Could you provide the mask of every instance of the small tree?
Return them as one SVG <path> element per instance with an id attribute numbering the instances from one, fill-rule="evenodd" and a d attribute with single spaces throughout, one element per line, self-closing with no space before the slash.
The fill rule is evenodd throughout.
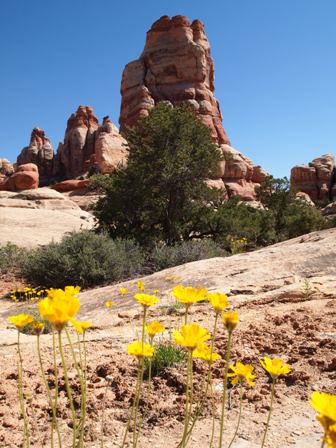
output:
<path id="1" fill-rule="evenodd" d="M 184 105 L 174 108 L 164 103 L 160 103 L 150 111 L 148 117 L 141 119 L 136 127 L 129 130 L 127 136 L 129 154 L 127 166 L 113 174 L 102 183 L 96 177 L 95 185 L 100 184 L 106 194 L 97 204 L 94 211 L 100 227 L 108 231 L 112 237 L 133 237 L 144 245 L 155 241 L 163 241 L 169 245 L 179 241 L 189 239 L 197 226 L 197 222 L 206 211 L 208 202 L 220 193 L 207 187 L 204 180 L 212 175 L 216 170 L 221 157 L 218 148 L 211 140 L 209 129 L 199 120 L 188 106 Z"/>

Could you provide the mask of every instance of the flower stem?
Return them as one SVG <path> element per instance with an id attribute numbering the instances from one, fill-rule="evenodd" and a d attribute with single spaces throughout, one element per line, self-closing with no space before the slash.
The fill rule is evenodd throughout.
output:
<path id="1" fill-rule="evenodd" d="M 50 407 L 52 412 L 51 436 L 51 447 L 53 448 L 54 444 L 54 439 L 53 432 L 54 434 L 54 429 L 55 427 L 57 433 L 58 439 L 58 446 L 61 447 L 61 440 L 58 423 L 56 414 L 56 410 L 53 401 L 50 388 L 43 368 L 43 364 L 42 360 L 40 342 L 40 334 L 37 334 L 37 349 L 39 362 L 41 373 L 42 378 L 46 389 Z"/>
<path id="2" fill-rule="evenodd" d="M 223 387 L 222 408 L 221 412 L 220 431 L 219 444 L 219 448 L 222 448 L 223 438 L 224 425 L 225 407 L 226 402 L 227 386 L 227 382 L 228 384 L 227 378 L 229 367 L 230 357 L 231 347 L 232 335 L 232 331 L 228 331 L 228 341 L 227 345 L 225 361 L 226 361 L 225 365 L 223 383 Z"/>
<path id="3" fill-rule="evenodd" d="M 77 430 L 76 415 L 72 396 L 72 392 L 70 387 L 67 368 L 64 355 L 62 343 L 61 330 L 58 330 L 58 341 L 59 349 L 61 357 L 62 365 L 64 374 L 65 384 L 69 402 L 72 417 L 73 431 L 73 443 L 72 441 L 73 448 L 76 448 L 76 436 Z"/>
<path id="4" fill-rule="evenodd" d="M 205 376 L 203 381 L 201 390 L 203 391 L 201 400 L 199 405 L 196 410 L 195 415 L 193 419 L 190 427 L 188 431 L 187 440 L 188 441 L 191 435 L 191 433 L 197 421 L 203 410 L 205 401 L 207 397 L 209 386 L 211 389 L 212 377 L 212 361 L 209 361 L 208 370 Z M 217 326 L 219 313 L 216 313 L 213 332 L 211 342 L 211 354 L 213 353 L 214 343 L 216 335 L 217 330 Z M 176 448 L 180 448 L 182 442 L 180 442 Z M 214 418 L 214 412 L 213 414 L 213 420 Z M 213 398 L 213 393 L 212 396 Z"/>
<path id="5" fill-rule="evenodd" d="M 19 361 L 18 366 L 18 380 L 19 398 L 21 413 L 23 418 L 24 424 L 24 445 L 28 448 L 30 447 L 30 441 L 29 424 L 28 419 L 25 408 L 25 404 L 23 390 L 23 360 L 20 345 L 20 332 L 18 329 L 18 336 L 17 340 L 18 354 Z"/>
<path id="6" fill-rule="evenodd" d="M 228 447 L 229 448 L 231 447 L 238 433 L 240 425 L 242 412 L 242 405 L 243 399 L 242 401 L 243 395 L 243 384 L 241 381 L 240 385 L 239 396 L 239 413 L 236 427 L 235 432 L 231 441 Z"/>
<path id="7" fill-rule="evenodd" d="M 55 389 L 55 396 L 54 407 L 56 415 L 57 415 L 58 397 L 58 369 L 56 355 L 56 341 L 55 330 L 53 327 L 53 334 L 52 332 L 53 340 L 53 357 L 54 369 Z"/>
<path id="8" fill-rule="evenodd" d="M 191 377 L 190 370 L 192 370 L 192 352 L 190 349 L 188 355 L 187 370 L 186 391 L 186 397 L 185 412 L 184 429 L 182 437 L 182 439 L 179 445 L 183 448 L 185 448 L 186 445 L 188 440 L 187 439 L 188 432 L 189 418 L 189 412 L 190 404 L 189 406 L 190 397 Z"/>
<path id="9" fill-rule="evenodd" d="M 261 448 L 263 448 L 265 443 L 268 430 L 271 417 L 272 413 L 273 404 L 275 393 L 275 385 L 276 381 L 274 378 L 272 381 L 271 396 L 271 398 L 270 407 L 267 420 L 264 434 L 261 446 Z"/>
<path id="10" fill-rule="evenodd" d="M 65 326 L 65 331 L 69 344 L 71 353 L 73 358 L 76 371 L 79 379 L 81 391 L 81 406 L 80 425 L 79 448 L 83 448 L 84 438 L 84 427 L 86 412 L 86 397 L 84 383 L 83 378 L 83 374 L 77 361 L 77 360 L 73 344 L 68 330 Z M 80 352 L 80 361 L 82 366 L 82 357 Z"/>

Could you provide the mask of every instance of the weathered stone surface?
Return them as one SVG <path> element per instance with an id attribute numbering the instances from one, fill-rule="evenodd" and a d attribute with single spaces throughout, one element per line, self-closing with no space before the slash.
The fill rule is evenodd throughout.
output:
<path id="1" fill-rule="evenodd" d="M 240 196 L 245 201 L 254 201 L 256 197 L 255 187 L 260 185 L 260 183 L 264 181 L 268 174 L 264 169 L 259 166 L 254 166 L 252 161 L 240 152 L 228 145 L 221 145 L 221 149 L 224 157 L 223 173 L 222 177 L 229 197 L 236 196 Z"/>
<path id="2" fill-rule="evenodd" d="M 68 121 L 64 141 L 59 144 L 54 169 L 54 176 L 58 179 L 74 179 L 80 176 L 86 175 L 92 168 L 96 171 L 104 173 L 109 173 L 114 171 L 126 162 L 128 153 L 125 147 L 127 142 L 119 133 L 117 128 L 108 117 L 104 117 L 102 125 L 99 127 L 98 119 L 95 116 L 92 107 L 86 106 L 79 106 L 78 110 L 72 115 Z"/>
<path id="3" fill-rule="evenodd" d="M 107 115 L 103 120 L 102 126 L 99 127 L 96 133 L 95 142 L 95 159 L 100 171 L 104 174 L 113 172 L 119 167 L 126 164 L 128 152 L 126 148 L 127 142 L 119 133 L 118 129 L 112 122 Z"/>
<path id="4" fill-rule="evenodd" d="M 35 164 L 29 163 L 30 164 L 19 165 L 15 173 L 14 173 L 4 181 L 5 182 L 0 183 L 0 190 L 11 191 L 18 191 L 30 189 L 34 189 L 38 188 L 39 184 L 39 177 L 38 168 Z"/>
<path id="5" fill-rule="evenodd" d="M 69 180 L 63 181 L 53 185 L 51 188 L 59 192 L 67 192 L 75 190 L 82 189 L 88 187 L 90 183 L 90 179 L 79 180 L 75 179 L 71 179 Z"/>
<path id="6" fill-rule="evenodd" d="M 304 192 L 297 192 L 296 195 L 296 199 L 300 201 L 302 201 L 309 205 L 314 206 L 316 205 L 314 203 L 308 194 Z"/>
<path id="7" fill-rule="evenodd" d="M 0 177 L 5 176 L 7 176 L 13 173 L 14 172 L 14 168 L 12 164 L 6 159 L 1 159 L 0 157 Z"/>
<path id="8" fill-rule="evenodd" d="M 23 149 L 17 158 L 17 165 L 21 165 L 29 163 L 34 163 L 38 168 L 39 175 L 41 183 L 44 183 L 51 179 L 53 172 L 54 152 L 50 140 L 46 136 L 44 131 L 39 128 L 34 128 L 31 134 L 31 137 L 29 145 Z"/>
<path id="9" fill-rule="evenodd" d="M 183 16 L 176 16 L 171 18 L 164 16 L 152 25 L 148 32 L 144 50 L 139 59 L 126 65 L 123 73 L 121 87 L 122 101 L 120 118 L 121 132 L 125 131 L 127 126 L 133 126 L 140 117 L 148 115 L 148 111 L 158 102 L 167 100 L 176 105 L 186 102 L 192 106 L 198 115 L 210 129 L 213 139 L 220 144 L 230 143 L 222 125 L 222 119 L 219 104 L 214 95 L 214 66 L 210 51 L 210 46 L 204 31 L 204 25 L 197 19 L 190 24 L 188 19 Z"/>
<path id="10" fill-rule="evenodd" d="M 325 203 L 329 202 L 336 197 L 336 173 L 335 160 L 333 154 L 327 154 L 315 159 L 307 165 L 300 165 L 294 166 L 291 170 L 291 184 L 295 189 L 297 191 L 307 193 L 313 201 L 317 201 Z"/>
<path id="11" fill-rule="evenodd" d="M 72 114 L 68 121 L 64 139 L 64 141 L 59 144 L 57 152 L 57 161 L 55 167 L 55 173 L 59 178 L 73 179 L 83 174 L 84 168 L 84 162 L 89 159 L 92 154 L 94 154 L 95 137 L 95 133 L 98 128 L 98 120 L 94 114 L 92 107 L 80 105 L 76 112 Z"/>

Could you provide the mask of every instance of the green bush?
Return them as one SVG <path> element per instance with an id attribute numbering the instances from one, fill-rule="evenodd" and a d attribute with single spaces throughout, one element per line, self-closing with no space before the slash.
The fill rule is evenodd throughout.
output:
<path id="1" fill-rule="evenodd" d="M 19 247 L 12 243 L 8 243 L 5 245 L 0 247 L 0 275 L 12 273 L 19 273 L 27 258 L 30 250 L 23 248 Z"/>
<path id="2" fill-rule="evenodd" d="M 64 237 L 60 243 L 52 243 L 36 250 L 30 255 L 23 269 L 24 276 L 32 283 L 46 287 L 58 287 L 62 288 L 67 285 L 78 285 L 82 287 L 89 287 L 122 280 L 138 275 L 142 271 L 144 260 L 143 252 L 137 244 L 131 240 L 113 240 L 105 234 L 96 234 L 90 231 L 85 231 L 77 233 L 72 233 Z"/>
<path id="3" fill-rule="evenodd" d="M 210 239 L 205 239 L 203 240 L 187 241 L 171 246 L 162 245 L 155 247 L 151 254 L 151 262 L 155 271 L 157 271 L 194 261 L 228 255 L 220 246 Z"/>
<path id="4" fill-rule="evenodd" d="M 176 366 L 185 362 L 186 358 L 186 352 L 180 347 L 172 344 L 168 342 L 161 342 L 155 345 L 155 350 L 154 355 L 152 358 L 152 376 L 158 376 L 163 369 Z M 145 370 L 146 375 L 148 375 L 148 370 L 149 364 L 148 359 L 146 359 Z"/>
<path id="5" fill-rule="evenodd" d="M 166 104 L 160 103 L 150 111 L 148 116 L 140 120 L 134 128 L 128 130 L 127 136 L 129 156 L 127 165 L 109 176 L 94 176 L 92 187 L 104 190 L 105 194 L 97 203 L 93 211 L 98 220 L 100 228 L 106 230 L 113 238 L 118 237 L 126 238 L 130 236 L 144 245 L 149 246 L 159 242 L 171 245 L 190 238 L 200 217 L 207 209 L 207 205 L 212 198 L 217 197 L 220 193 L 209 188 L 204 181 L 215 173 L 222 155 L 218 148 L 212 141 L 209 130 L 187 105 L 173 108 Z"/>

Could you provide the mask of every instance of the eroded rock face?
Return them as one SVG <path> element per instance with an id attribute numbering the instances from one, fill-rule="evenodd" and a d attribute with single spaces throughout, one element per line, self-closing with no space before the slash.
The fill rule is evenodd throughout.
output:
<path id="1" fill-rule="evenodd" d="M 122 77 L 121 89 L 122 99 L 120 118 L 121 133 L 125 131 L 126 127 L 134 125 L 139 118 L 148 115 L 148 111 L 157 103 L 161 101 L 170 101 L 174 106 L 186 101 L 191 105 L 202 120 L 210 128 L 213 139 L 220 144 L 229 144 L 229 140 L 223 128 L 219 104 L 214 95 L 214 66 L 210 51 L 210 46 L 204 31 L 204 25 L 198 20 L 194 20 L 191 24 L 185 16 L 176 16 L 171 18 L 164 16 L 152 25 L 148 32 L 144 51 L 138 60 L 133 61 L 126 65 Z"/>
<path id="2" fill-rule="evenodd" d="M 336 198 L 336 169 L 334 156 L 331 154 L 327 154 L 315 159 L 307 165 L 300 165 L 294 166 L 291 170 L 291 184 L 297 192 L 307 193 L 313 201 L 327 203 Z"/>
<path id="3" fill-rule="evenodd" d="M 120 135 L 117 128 L 108 117 L 104 117 L 102 125 L 99 126 L 98 120 L 94 114 L 92 106 L 79 106 L 76 112 L 72 114 L 67 123 L 64 141 L 59 144 L 54 170 L 55 177 L 59 179 L 74 179 L 87 173 L 93 167 L 98 171 L 105 173 L 113 172 L 119 166 L 124 164 L 127 158 L 126 140 Z"/>
<path id="4" fill-rule="evenodd" d="M 127 142 L 119 133 L 118 128 L 113 123 L 107 115 L 103 120 L 102 126 L 99 127 L 96 133 L 95 142 L 95 159 L 100 171 L 104 174 L 113 172 L 119 167 L 126 164 L 128 152 L 126 148 Z"/>
<path id="5" fill-rule="evenodd" d="M 12 164 L 6 159 L 1 159 L 0 157 L 0 177 L 4 176 L 8 176 L 14 172 L 14 169 Z"/>
<path id="6" fill-rule="evenodd" d="M 83 174 L 84 162 L 89 159 L 94 152 L 95 137 L 95 133 L 98 128 L 98 120 L 94 114 L 92 107 L 80 105 L 76 112 L 72 114 L 67 123 L 67 126 L 63 143 L 60 143 L 57 152 L 57 164 L 55 168 L 55 174 L 59 177 L 63 177 L 69 179 L 75 178 Z"/>
<path id="7" fill-rule="evenodd" d="M 0 190 L 11 191 L 15 192 L 25 190 L 36 189 L 39 185 L 39 178 L 38 167 L 34 164 L 31 163 L 18 166 L 16 172 L 6 179 L 4 182 L 0 183 Z"/>
<path id="8" fill-rule="evenodd" d="M 39 128 L 34 128 L 31 134 L 30 142 L 28 146 L 23 148 L 21 152 L 17 158 L 17 165 L 22 165 L 26 164 L 31 163 L 35 164 L 38 168 L 40 180 L 42 183 L 48 181 L 52 177 L 53 173 L 54 152 L 50 140 L 46 136 L 44 131 Z"/>

